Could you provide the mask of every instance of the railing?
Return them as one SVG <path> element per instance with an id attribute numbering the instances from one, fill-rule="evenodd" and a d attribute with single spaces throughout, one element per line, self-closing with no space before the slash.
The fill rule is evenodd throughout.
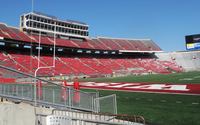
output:
<path id="1" fill-rule="evenodd" d="M 96 111 L 97 113 L 101 112 L 102 113 L 106 113 L 117 114 L 117 106 L 116 95 L 114 94 L 112 95 L 110 95 L 102 97 L 98 97 L 94 99 L 95 106 L 97 106 L 94 108 L 98 111 Z"/>
<path id="2" fill-rule="evenodd" d="M 15 100 L 29 101 L 30 103 L 34 103 L 38 105 L 46 105 L 55 107 L 59 109 L 60 108 L 69 108 L 87 111 L 96 111 L 94 108 L 94 99 L 95 97 L 91 94 L 85 92 L 79 91 L 66 87 L 38 78 L 32 76 L 10 68 L 6 67 L 0 65 L 0 71 L 2 71 L 6 72 L 6 75 L 11 74 L 16 77 L 16 81 L 20 81 L 21 82 L 5 84 L 0 84 L 0 96 L 8 98 L 17 99 Z M 37 83 L 37 87 L 33 87 L 36 85 Z"/>
<path id="3" fill-rule="evenodd" d="M 141 116 L 137 116 L 121 115 L 117 115 L 101 113 L 91 113 L 75 111 L 61 110 L 63 111 L 57 110 L 52 110 L 52 115 L 57 116 L 65 116 L 71 118 L 72 120 L 73 125 L 77 123 L 76 122 L 80 121 L 85 124 L 94 123 L 104 125 L 145 125 L 145 119 Z"/>
<path id="4" fill-rule="evenodd" d="M 139 116 L 114 115 L 106 114 L 92 113 L 96 111 L 98 112 L 102 111 L 106 111 L 101 108 L 107 107 L 105 108 L 115 108 L 112 106 L 116 105 L 116 98 L 113 98 L 113 96 L 109 96 L 97 99 L 98 95 L 94 93 L 90 94 L 85 92 L 79 91 L 66 87 L 38 78 L 32 76 L 0 65 L 0 71 L 4 73 L 6 77 L 10 75 L 15 77 L 16 81 L 13 83 L 0 83 L 0 97 L 4 97 L 8 99 L 12 99 L 15 101 L 25 101 L 28 103 L 37 104 L 37 106 L 46 106 L 55 107 L 55 108 L 50 115 L 55 115 L 66 116 L 73 120 L 72 121 L 73 125 L 78 125 L 81 123 L 89 125 L 94 125 L 98 124 L 107 125 L 144 125 L 145 123 L 143 117 Z M 111 101 L 114 102 L 111 106 L 105 106 L 103 102 L 110 98 L 115 100 Z M 38 118 L 45 118 L 49 115 L 44 116 L 43 114 L 36 114 Z M 86 110 L 88 112 L 82 112 Z M 98 102 L 99 104 L 94 105 Z M 103 105 L 104 107 L 100 106 Z M 80 110 L 79 111 L 74 110 Z"/>

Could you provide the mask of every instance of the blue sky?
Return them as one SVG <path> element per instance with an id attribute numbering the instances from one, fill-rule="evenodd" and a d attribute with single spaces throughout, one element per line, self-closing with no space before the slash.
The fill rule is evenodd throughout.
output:
<path id="1" fill-rule="evenodd" d="M 142 38 L 149 38 L 153 40 L 165 51 L 176 51 L 185 50 L 185 40 L 184 36 L 190 34 L 196 34 L 200 33 L 200 18 L 199 14 L 200 10 L 200 0 L 34 0 L 34 10 L 42 12 L 51 15 L 56 16 L 62 19 L 69 19 L 81 21 L 86 23 L 90 25 L 90 37 L 100 36 L 122 38 L 130 38 L 135 39 Z M 0 10 L 0 21 L 12 26 L 19 26 L 19 16 L 23 13 L 31 11 L 32 5 L 31 6 L 32 0 L 2 0 Z"/>

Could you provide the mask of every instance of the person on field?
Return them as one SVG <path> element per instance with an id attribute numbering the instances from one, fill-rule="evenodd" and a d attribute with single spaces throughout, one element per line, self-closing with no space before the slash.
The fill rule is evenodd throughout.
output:
<path id="1" fill-rule="evenodd" d="M 80 94 L 79 89 L 80 91 L 80 86 L 77 76 L 74 80 L 73 86 L 74 90 L 74 94 L 73 99 L 74 104 L 76 105 L 80 103 Z"/>

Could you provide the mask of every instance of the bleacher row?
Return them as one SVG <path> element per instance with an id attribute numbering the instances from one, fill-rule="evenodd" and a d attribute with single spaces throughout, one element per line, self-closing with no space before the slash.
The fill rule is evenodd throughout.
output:
<path id="1" fill-rule="evenodd" d="M 122 39 L 102 38 L 89 38 L 83 41 L 73 40 L 69 40 L 58 38 L 56 38 L 56 46 L 68 47 L 75 48 L 89 49 L 102 50 L 123 50 L 142 51 L 161 51 L 160 47 L 155 44 L 152 40 L 134 40 Z M 17 41 L 38 43 L 39 39 L 39 37 L 38 35 L 28 34 L 23 32 L 16 28 L 7 26 L 7 25 L 0 23 L 0 37 L 3 37 L 7 39 L 17 40 Z M 48 45 L 53 45 L 54 41 L 54 38 L 52 37 L 48 37 L 43 35 L 42 37 L 41 35 L 41 44 Z"/>
<path id="2" fill-rule="evenodd" d="M 58 57 L 57 55 L 55 63 L 55 68 L 54 68 L 39 70 L 38 73 L 41 76 L 45 76 L 66 75 L 80 75 L 93 76 L 112 75 L 115 73 L 122 73 L 123 71 L 128 72 L 133 74 L 152 73 L 160 73 L 165 74 L 170 73 L 173 71 L 177 72 L 181 72 L 182 70 L 181 68 L 174 63 L 167 61 L 161 61 L 156 59 L 152 59 L 148 58 L 144 59 L 136 58 L 138 59 L 128 58 L 107 58 L 75 57 Z M 11 67 L 17 70 L 27 73 L 34 73 L 38 66 L 38 57 L 34 56 L 27 55 L 14 53 L 0 52 L 0 64 L 9 67 Z M 48 56 L 41 56 L 40 59 L 40 66 L 44 66 L 43 67 L 52 65 L 53 61 L 52 57 Z"/>

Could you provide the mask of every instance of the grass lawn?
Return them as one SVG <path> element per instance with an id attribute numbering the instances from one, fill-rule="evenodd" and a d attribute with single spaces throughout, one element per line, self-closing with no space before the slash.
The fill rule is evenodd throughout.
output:
<path id="1" fill-rule="evenodd" d="M 161 83 L 187 83 L 185 84 L 192 83 L 196 84 L 200 83 L 200 72 L 188 72 L 184 73 L 180 73 L 166 74 L 155 74 L 149 75 L 133 76 L 120 77 L 106 78 L 95 78 L 85 79 L 81 79 L 81 81 L 86 81 L 107 82 L 147 82 L 154 83 L 152 82 Z"/>
<path id="2" fill-rule="evenodd" d="M 148 124 L 153 125 L 200 125 L 200 96 L 182 95 L 161 94 L 138 93 L 128 92 L 108 91 L 99 91 L 101 96 L 106 95 L 115 94 L 117 95 L 118 113 L 119 114 L 139 115 L 143 116 Z"/>
<path id="3" fill-rule="evenodd" d="M 101 96 L 116 94 L 117 96 L 118 114 L 140 115 L 144 117 L 148 125 L 200 125 L 200 96 L 190 95 L 186 95 L 164 94 L 159 94 L 141 93 L 133 92 L 111 91 L 104 91 L 99 91 Z M 200 83 L 200 72 L 189 72 L 187 73 L 180 73 L 165 75 L 154 75 L 136 76 L 132 76 L 113 78 L 86 79 L 82 80 L 83 81 L 109 82 L 147 82 L 151 83 L 155 82 L 162 83 L 192 83 L 196 84 Z M 55 86 L 45 86 L 45 91 L 47 92 L 43 98 L 47 101 L 52 101 L 52 92 L 51 88 Z M 55 99 L 60 99 L 60 96 L 56 96 Z M 59 100 L 55 101 L 59 103 L 64 103 Z M 85 91 L 96 91 L 94 90 L 82 90 Z M 58 90 L 57 93 L 60 93 L 60 90 Z"/>
<path id="4" fill-rule="evenodd" d="M 147 123 L 151 125 L 200 125 L 200 96 L 188 95 L 161 94 L 139 93 L 130 92 L 112 91 L 99 91 L 101 96 L 113 94 L 117 95 L 118 110 L 118 114 L 140 115 L 144 117 Z M 145 82 L 154 83 L 152 82 L 161 83 L 183 83 L 187 84 L 191 83 L 196 84 L 200 83 L 200 72 L 189 72 L 185 73 L 177 73 L 165 75 L 154 75 L 136 76 L 132 76 L 112 78 L 98 78 L 86 79 L 80 81 L 113 82 Z"/>

